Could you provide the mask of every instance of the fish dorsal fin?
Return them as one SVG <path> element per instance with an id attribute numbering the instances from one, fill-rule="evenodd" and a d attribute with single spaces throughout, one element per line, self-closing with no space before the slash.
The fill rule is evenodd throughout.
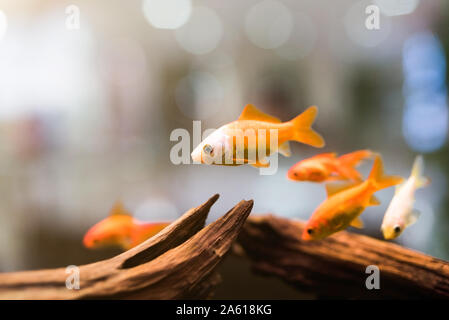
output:
<path id="1" fill-rule="evenodd" d="M 356 228 L 359 228 L 360 229 L 364 227 L 364 224 L 360 217 L 357 217 L 351 221 L 350 225 Z"/>
<path id="2" fill-rule="evenodd" d="M 238 120 L 255 120 L 274 123 L 281 123 L 280 119 L 277 118 L 269 115 L 261 111 L 251 104 L 247 104 L 249 105 L 246 105 L 239 117 Z"/>
<path id="3" fill-rule="evenodd" d="M 329 197 L 333 195 L 357 185 L 357 183 L 351 182 L 343 182 L 341 183 L 332 183 L 326 184 L 325 188 L 326 186 L 327 197 Z"/>
<path id="4" fill-rule="evenodd" d="M 123 204 L 121 201 L 117 201 L 111 209 L 110 212 L 110 216 L 121 215 L 126 215 L 131 216 L 131 214 L 125 209 Z"/>
<path id="5" fill-rule="evenodd" d="M 281 154 L 286 157 L 290 157 L 291 155 L 291 151 L 290 146 L 288 140 L 280 145 L 278 150 L 280 154 Z"/>

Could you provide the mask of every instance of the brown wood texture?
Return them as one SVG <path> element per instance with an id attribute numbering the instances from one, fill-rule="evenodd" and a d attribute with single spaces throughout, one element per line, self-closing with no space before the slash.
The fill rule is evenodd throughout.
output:
<path id="1" fill-rule="evenodd" d="M 235 240 L 253 206 L 253 201 L 242 201 L 216 221 L 204 227 L 210 208 L 219 198 L 215 195 L 199 207 L 191 209 L 161 232 L 138 246 L 110 259 L 79 267 L 80 273 L 80 290 L 68 290 L 65 283 L 68 276 L 65 268 L 7 273 L 0 274 L 0 299 L 100 299 L 104 298 L 117 299 L 188 299 L 209 297 L 220 280 L 216 268 Z"/>
<path id="2" fill-rule="evenodd" d="M 265 275 L 278 277 L 301 290 L 316 293 L 319 297 L 338 298 L 353 298 L 384 299 L 392 298 L 407 299 L 432 298 L 445 299 L 449 298 L 449 263 L 445 261 L 402 247 L 393 243 L 343 231 L 321 241 L 311 242 L 304 242 L 300 238 L 305 223 L 269 215 L 249 217 L 238 237 L 236 246 L 251 260 L 253 271 Z M 366 273 L 366 267 L 373 264 L 379 268 L 380 288 L 368 290 L 365 284 L 371 273 Z"/>

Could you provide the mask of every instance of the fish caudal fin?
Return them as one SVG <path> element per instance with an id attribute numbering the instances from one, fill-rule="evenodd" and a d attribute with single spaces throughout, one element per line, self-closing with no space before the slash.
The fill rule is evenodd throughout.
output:
<path id="1" fill-rule="evenodd" d="M 374 154 L 372 151 L 368 150 L 361 150 L 357 151 L 340 156 L 339 159 L 340 163 L 346 166 L 354 167 L 360 164 L 361 161 L 368 158 L 372 157 Z"/>
<path id="2" fill-rule="evenodd" d="M 424 161 L 422 155 L 418 155 L 415 159 L 412 169 L 411 175 L 415 178 L 416 187 L 419 188 L 427 186 L 430 182 L 428 178 L 423 176 L 424 165 Z"/>
<path id="3" fill-rule="evenodd" d="M 291 139 L 296 141 L 316 147 L 324 147 L 325 142 L 321 135 L 314 131 L 311 127 L 316 117 L 319 109 L 315 106 L 311 106 L 301 114 L 296 117 L 290 121 L 293 126 Z"/>
<path id="4" fill-rule="evenodd" d="M 387 175 L 384 174 L 383 163 L 382 159 L 380 155 L 376 155 L 374 162 L 373 167 L 368 178 L 368 180 L 375 186 L 376 190 L 380 190 L 401 183 L 403 180 L 403 178 L 399 176 Z"/>

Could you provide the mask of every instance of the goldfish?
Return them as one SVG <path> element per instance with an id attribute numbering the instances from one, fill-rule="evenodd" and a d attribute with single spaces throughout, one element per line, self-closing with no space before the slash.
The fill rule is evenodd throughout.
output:
<path id="1" fill-rule="evenodd" d="M 383 219 L 381 230 L 385 239 L 393 239 L 399 236 L 404 230 L 406 228 L 415 223 L 419 217 L 420 213 L 415 209 L 413 209 L 415 198 L 414 194 L 417 189 L 427 186 L 430 181 L 428 178 L 422 176 L 424 165 L 423 157 L 420 155 L 415 158 L 410 177 L 402 184 L 397 186 L 395 194 L 388 207 Z"/>
<path id="2" fill-rule="evenodd" d="M 396 176 L 384 175 L 383 162 L 380 155 L 376 155 L 371 172 L 366 180 L 360 183 L 346 182 L 342 184 L 332 183 L 326 185 L 327 199 L 320 204 L 306 224 L 302 236 L 302 240 L 319 240 L 344 229 L 351 225 L 362 229 L 363 223 L 359 216 L 363 212 L 366 207 L 380 204 L 378 199 L 373 195 L 376 191 L 401 183 L 403 178 Z"/>
<path id="3" fill-rule="evenodd" d="M 106 247 L 118 246 L 125 250 L 129 249 L 136 246 L 156 234 L 170 224 L 169 222 L 157 223 L 147 223 L 141 222 L 136 219 L 126 210 L 121 202 L 117 202 L 112 208 L 109 216 L 91 227 L 85 235 L 83 241 L 85 248 L 94 249 Z"/>
<path id="4" fill-rule="evenodd" d="M 357 182 L 362 182 L 362 175 L 354 168 L 363 160 L 373 156 L 373 152 L 369 150 L 360 150 L 337 157 L 337 153 L 323 153 L 300 161 L 294 165 L 288 170 L 287 177 L 292 180 L 297 181 L 304 181 L 319 182 L 341 180 L 351 180 Z"/>
<path id="5" fill-rule="evenodd" d="M 290 140 L 296 141 L 316 147 L 323 147 L 325 143 L 323 138 L 316 132 L 311 127 L 317 115 L 318 109 L 316 106 L 312 106 L 290 121 L 282 122 L 277 118 L 264 113 L 252 105 L 246 105 L 238 119 L 221 127 L 213 132 L 208 136 L 196 147 L 190 155 L 195 162 L 200 163 L 235 166 L 245 164 L 249 164 L 255 167 L 268 167 L 269 164 L 266 158 L 277 151 L 287 157 L 291 155 L 289 143 Z"/>

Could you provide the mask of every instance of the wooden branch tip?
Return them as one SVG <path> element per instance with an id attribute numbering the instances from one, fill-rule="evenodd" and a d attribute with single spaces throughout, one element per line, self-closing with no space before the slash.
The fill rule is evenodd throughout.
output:
<path id="1" fill-rule="evenodd" d="M 110 259 L 79 267 L 79 290 L 69 289 L 66 285 L 68 275 L 65 268 L 0 274 L 0 299 L 97 299 L 101 298 L 120 299 L 197 299 L 210 297 L 220 280 L 217 268 L 239 233 L 252 209 L 253 201 L 242 201 L 216 221 L 204 227 L 210 209 L 219 197 L 218 193 L 198 207 L 191 209 L 159 233 L 136 247 Z"/>

